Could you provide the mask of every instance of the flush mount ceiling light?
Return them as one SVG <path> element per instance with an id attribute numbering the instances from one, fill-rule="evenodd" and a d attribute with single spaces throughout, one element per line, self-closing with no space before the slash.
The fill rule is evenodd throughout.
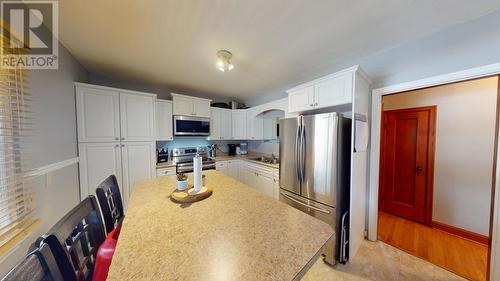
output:
<path id="1" fill-rule="evenodd" d="M 234 67 L 233 63 L 232 65 L 230 61 L 230 60 L 232 57 L 232 53 L 226 50 L 220 50 L 216 53 L 217 55 L 217 60 L 216 65 L 217 69 L 218 69 L 223 72 L 232 70 Z"/>

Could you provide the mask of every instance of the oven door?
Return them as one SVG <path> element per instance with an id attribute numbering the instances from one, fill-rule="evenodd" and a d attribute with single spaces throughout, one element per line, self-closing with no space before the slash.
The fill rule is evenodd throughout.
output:
<path id="1" fill-rule="evenodd" d="M 174 135 L 179 136 L 206 136 L 210 135 L 210 118 L 205 118 L 195 117 L 175 115 L 173 118 Z"/>

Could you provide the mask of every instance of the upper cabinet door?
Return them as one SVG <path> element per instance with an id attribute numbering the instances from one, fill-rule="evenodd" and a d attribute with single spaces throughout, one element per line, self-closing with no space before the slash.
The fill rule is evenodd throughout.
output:
<path id="1" fill-rule="evenodd" d="M 76 87 L 78 142 L 106 142 L 119 141 L 120 136 L 119 93 L 114 91 L 82 87 Z"/>
<path id="2" fill-rule="evenodd" d="M 331 79 L 323 82 L 318 83 L 315 87 L 315 101 L 314 106 L 319 108 L 332 106 L 352 103 L 353 89 L 353 73 L 349 73 L 344 75 L 337 77 Z"/>
<path id="3" fill-rule="evenodd" d="M 289 92 L 288 95 L 289 108 L 289 112 L 297 112 L 309 110 L 314 108 L 314 86 L 310 86 Z"/>
<path id="4" fill-rule="evenodd" d="M 183 115 L 192 116 L 194 112 L 193 99 L 188 97 L 179 96 L 175 95 L 177 96 L 173 96 L 173 115 Z"/>
<path id="5" fill-rule="evenodd" d="M 209 139 L 213 140 L 217 140 L 220 139 L 221 128 L 220 127 L 220 110 L 216 108 L 211 108 L 210 127 L 210 134 Z"/>
<path id="6" fill-rule="evenodd" d="M 168 101 L 160 100 L 156 100 L 156 130 L 157 128 L 156 140 L 173 140 L 173 131 L 172 106 L 172 102 Z"/>
<path id="7" fill-rule="evenodd" d="M 153 96 L 120 93 L 121 132 L 121 141 L 153 141 L 156 134 L 154 119 L 154 102 L 155 100 Z"/>
<path id="8" fill-rule="evenodd" d="M 193 115 L 197 117 L 203 117 L 210 118 L 210 112 L 211 114 L 210 107 L 210 100 L 198 99 L 194 98 L 193 101 Z"/>
<path id="9" fill-rule="evenodd" d="M 232 138 L 235 139 L 246 139 L 247 137 L 247 114 L 245 110 L 233 110 L 232 113 Z"/>
<path id="10" fill-rule="evenodd" d="M 254 109 L 251 109 L 247 111 L 247 138 L 254 140 L 259 140 L 263 139 L 263 118 L 258 117 L 256 113 L 258 111 Z"/>
<path id="11" fill-rule="evenodd" d="M 231 110 L 222 109 L 219 113 L 219 135 L 220 139 L 226 140 L 232 138 L 232 115 Z"/>

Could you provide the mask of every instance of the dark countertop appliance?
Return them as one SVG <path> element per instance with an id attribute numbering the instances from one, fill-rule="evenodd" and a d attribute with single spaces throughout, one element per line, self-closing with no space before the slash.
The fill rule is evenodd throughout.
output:
<path id="1" fill-rule="evenodd" d="M 168 149 L 162 148 L 157 150 L 157 163 L 161 163 L 168 162 Z"/>
<path id="2" fill-rule="evenodd" d="M 236 149 L 238 146 L 238 144 L 228 144 L 228 155 L 236 155 Z"/>

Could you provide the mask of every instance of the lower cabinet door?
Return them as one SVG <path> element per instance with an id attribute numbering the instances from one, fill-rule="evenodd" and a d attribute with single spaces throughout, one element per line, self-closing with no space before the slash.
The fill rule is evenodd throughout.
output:
<path id="1" fill-rule="evenodd" d="M 155 169 L 156 171 L 155 162 L 155 146 L 154 142 L 129 142 L 121 144 L 123 179 L 122 197 L 124 198 L 123 203 L 125 209 L 128 204 L 128 201 L 133 187 L 136 182 L 141 180 L 154 178 L 156 176 Z"/>
<path id="2" fill-rule="evenodd" d="M 272 175 L 270 175 L 260 172 L 256 172 L 257 179 L 256 182 L 256 189 L 262 193 L 272 198 L 274 198 L 274 179 Z"/>
<path id="3" fill-rule="evenodd" d="M 95 195 L 95 190 L 100 183 L 110 175 L 114 174 L 116 177 L 121 188 L 122 186 L 122 164 L 120 143 L 79 143 L 79 161 L 80 185 L 81 201 L 90 195 Z"/>

